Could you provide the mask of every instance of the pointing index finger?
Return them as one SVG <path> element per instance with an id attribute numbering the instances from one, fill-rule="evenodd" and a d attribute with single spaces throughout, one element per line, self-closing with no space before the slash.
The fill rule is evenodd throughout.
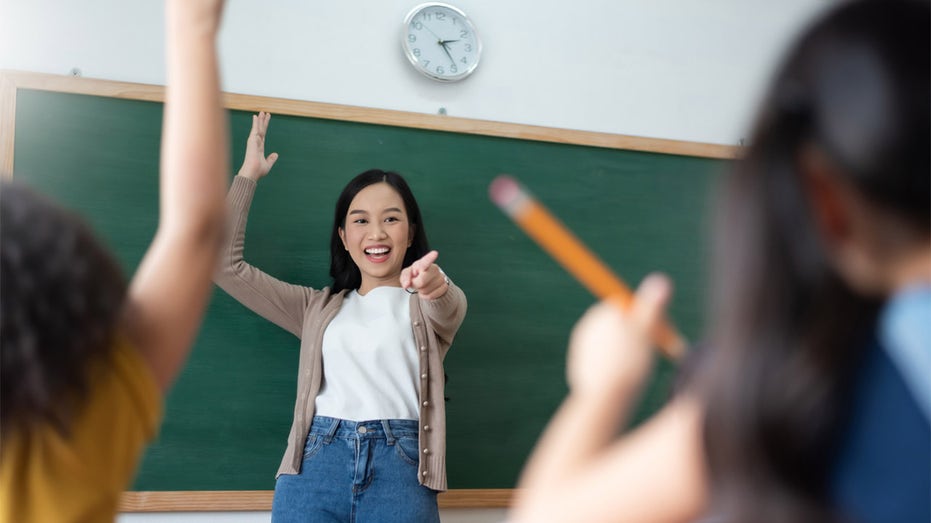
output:
<path id="1" fill-rule="evenodd" d="M 413 263 L 413 266 L 419 271 L 424 271 L 428 269 L 430 265 L 434 263 L 438 257 L 438 251 L 432 250 L 425 255 L 420 259 Z"/>

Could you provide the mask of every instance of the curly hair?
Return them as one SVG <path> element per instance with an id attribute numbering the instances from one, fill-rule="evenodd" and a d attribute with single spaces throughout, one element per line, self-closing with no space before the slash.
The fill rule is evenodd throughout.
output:
<path id="1" fill-rule="evenodd" d="M 88 393 L 90 367 L 110 354 L 114 329 L 126 292 L 126 281 L 117 262 L 95 237 L 88 225 L 79 217 L 18 182 L 4 181 L 0 185 L 0 428 L 4 434 L 19 433 L 48 423 L 64 434 Z"/>

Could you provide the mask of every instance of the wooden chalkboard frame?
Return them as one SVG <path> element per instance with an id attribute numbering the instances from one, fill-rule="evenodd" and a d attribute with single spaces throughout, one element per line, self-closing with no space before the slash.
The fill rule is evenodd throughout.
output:
<path id="1" fill-rule="evenodd" d="M 739 150 L 735 146 L 640 137 L 473 119 L 258 96 L 224 93 L 223 104 L 228 109 L 254 112 L 262 110 L 277 114 L 431 130 L 626 150 L 721 159 L 735 159 Z M 7 70 L 0 70 L 0 175 L 12 176 L 14 161 L 15 123 L 17 90 L 24 89 L 90 95 L 143 101 L 164 102 L 164 86 Z M 271 509 L 272 491 L 193 491 L 125 492 L 120 504 L 120 512 L 222 511 L 267 511 Z M 438 496 L 440 508 L 504 508 L 509 506 L 515 489 L 453 489 Z"/>

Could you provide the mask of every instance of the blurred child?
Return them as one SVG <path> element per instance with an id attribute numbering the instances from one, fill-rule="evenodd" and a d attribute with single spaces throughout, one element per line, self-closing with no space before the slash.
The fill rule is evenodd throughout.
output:
<path id="1" fill-rule="evenodd" d="M 663 277 L 651 277 L 641 285 L 635 309 L 622 316 L 608 305 L 598 305 L 580 320 L 571 339 L 568 367 L 570 394 L 546 431 L 525 470 L 512 522 L 580 521 L 689 521 L 706 515 L 716 522 L 931 522 L 931 194 L 931 85 L 929 81 L 931 9 L 927 1 L 859 1 L 835 5 L 799 38 L 773 81 L 747 152 L 724 182 L 719 209 L 711 323 L 706 348 L 698 353 L 682 390 L 661 413 L 619 440 L 615 438 L 649 369 L 648 335 L 660 317 L 672 286 Z"/>
<path id="2" fill-rule="evenodd" d="M 116 262 L 79 217 L 16 182 L 4 181 L 0 193 L 0 269 L 0 431 L 0 522 L 113 521 L 121 493 L 131 484 L 143 447 L 155 435 L 161 419 L 162 400 L 185 361 L 207 305 L 225 222 L 225 189 L 228 170 L 227 129 L 220 98 L 215 42 L 222 12 L 222 0 L 166 0 L 167 76 L 161 161 L 160 212 L 158 230 L 142 262 L 127 285 Z"/>

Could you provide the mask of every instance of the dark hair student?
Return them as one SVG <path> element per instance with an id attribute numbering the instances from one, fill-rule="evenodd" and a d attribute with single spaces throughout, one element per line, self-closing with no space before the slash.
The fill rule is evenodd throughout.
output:
<path id="1" fill-rule="evenodd" d="M 283 282 L 243 260 L 247 216 L 259 182 L 279 158 L 276 152 L 265 156 L 265 137 L 271 115 L 263 112 L 254 115 L 243 164 L 230 189 L 231 231 L 216 283 L 246 307 L 298 337 L 300 353 L 294 415 L 286 447 L 276 478 L 271 517 L 277 523 L 312 520 L 374 522 L 439 522 L 437 492 L 446 489 L 445 447 L 446 437 L 443 361 L 464 318 L 467 308 L 465 295 L 437 265 L 438 251 L 430 251 L 420 209 L 409 186 L 399 174 L 375 169 L 361 173 L 348 182 L 336 201 L 330 249 L 332 285 L 319 288 Z"/>
<path id="2" fill-rule="evenodd" d="M 165 0 L 164 10 L 167 75 L 161 149 L 158 227 L 140 263 L 127 280 L 114 256 L 80 216 L 18 181 L 0 180 L 0 453 L 0 523 L 28 522 L 114 521 L 121 495 L 132 483 L 140 457 L 161 423 L 164 398 L 185 362 L 207 306 L 225 223 L 224 185 L 227 174 L 227 132 L 220 97 L 216 42 L 223 6 L 222 0 Z M 118 144 L 108 152 L 119 155 Z M 81 177 L 80 166 L 71 174 Z"/>
<path id="3" fill-rule="evenodd" d="M 330 275 L 333 279 L 332 292 L 338 292 L 347 289 L 357 289 L 361 284 L 361 273 L 344 246 L 339 233 L 340 229 L 345 228 L 345 221 L 351 202 L 360 191 L 375 183 L 385 183 L 392 187 L 400 196 L 404 203 L 410 222 L 412 241 L 405 254 L 402 265 L 406 267 L 427 254 L 430 250 L 419 207 L 409 186 L 401 176 L 395 172 L 372 169 L 358 175 L 347 184 L 337 199 L 330 245 L 331 257 Z"/>
<path id="4" fill-rule="evenodd" d="M 931 219 L 931 74 L 931 4 L 923 0 L 860 1 L 839 2 L 825 11 L 790 48 L 769 86 L 748 147 L 721 185 L 716 213 L 710 325 L 680 390 L 662 411 L 617 441 L 612 436 L 624 422 L 651 362 L 646 342 L 672 292 L 670 282 L 658 275 L 642 282 L 633 310 L 623 315 L 608 305 L 598 305 L 578 322 L 570 341 L 569 370 L 570 394 L 545 433 L 524 472 L 513 521 L 690 521 L 705 516 L 716 522 L 890 522 L 931 520 Z"/>
<path id="5" fill-rule="evenodd" d="M 864 365 L 877 366 L 873 338 L 882 305 L 910 273 L 891 270 L 926 249 L 931 239 L 931 85 L 929 81 L 931 10 L 927 1 L 892 1 L 843 4 L 813 26 L 790 50 L 766 99 L 748 151 L 725 186 L 719 222 L 716 303 L 713 346 L 701 385 L 706 395 L 705 441 L 716 509 L 734 521 L 825 521 L 844 514 L 838 502 L 865 503 L 848 499 L 834 499 L 837 461 L 844 458 L 843 442 L 859 406 L 853 402 L 864 385 Z M 844 217 L 839 190 L 856 194 L 855 210 Z M 880 488 L 868 495 L 879 497 L 888 492 Z M 890 447 L 886 460 L 896 459 Z M 734 391 L 753 391 L 748 397 Z"/>

